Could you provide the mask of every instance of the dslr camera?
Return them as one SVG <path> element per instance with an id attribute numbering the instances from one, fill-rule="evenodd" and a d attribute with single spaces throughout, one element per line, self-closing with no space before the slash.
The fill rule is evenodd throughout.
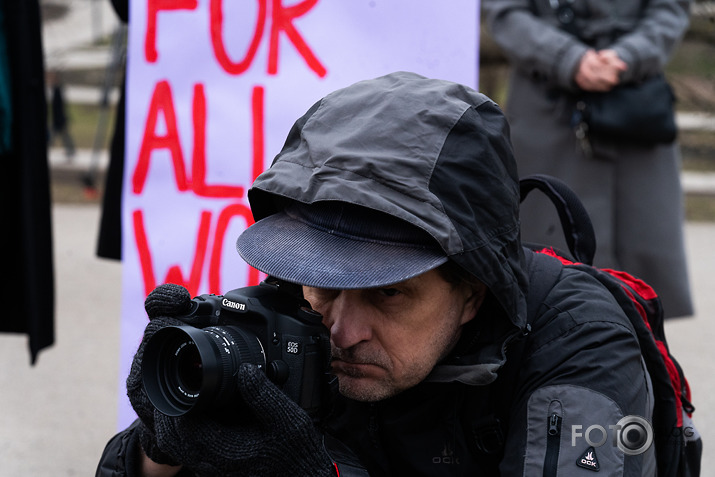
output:
<path id="1" fill-rule="evenodd" d="M 308 302 L 298 296 L 292 285 L 270 278 L 258 285 L 235 289 L 223 295 L 204 294 L 191 300 L 189 313 L 175 317 L 186 324 L 181 326 L 170 326 L 159 329 L 146 344 L 142 361 L 142 379 L 148 398 L 156 409 L 168 416 L 179 416 L 195 409 L 222 411 L 241 398 L 237 388 L 237 374 L 242 363 L 250 363 L 262 369 L 272 382 L 310 414 L 319 411 L 327 384 L 330 349 L 328 330 L 322 323 L 322 316 L 310 308 Z"/>

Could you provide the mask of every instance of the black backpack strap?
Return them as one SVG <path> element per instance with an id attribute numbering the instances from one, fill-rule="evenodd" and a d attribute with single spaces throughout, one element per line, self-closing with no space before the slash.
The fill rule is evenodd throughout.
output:
<path id="1" fill-rule="evenodd" d="M 522 203 L 532 189 L 538 189 L 546 195 L 554 205 L 558 213 L 562 227 L 563 232 L 571 254 L 576 261 L 592 265 L 596 249 L 596 242 L 594 230 L 588 213 L 578 197 L 564 182 L 552 176 L 537 174 L 520 179 L 520 195 Z"/>

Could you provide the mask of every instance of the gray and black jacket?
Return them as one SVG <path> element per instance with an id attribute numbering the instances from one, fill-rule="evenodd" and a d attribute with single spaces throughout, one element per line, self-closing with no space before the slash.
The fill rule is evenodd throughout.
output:
<path id="1" fill-rule="evenodd" d="M 333 200 L 354 203 L 404 219 L 428 232 L 451 259 L 486 284 L 491 292 L 475 318 L 468 323 L 456 348 L 423 383 L 391 399 L 376 403 L 359 403 L 339 397 L 327 426 L 329 434 L 349 446 L 372 476 L 420 475 L 591 476 L 595 462 L 604 476 L 653 476 L 653 452 L 627 456 L 614 442 L 612 428 L 628 415 L 651 417 L 648 381 L 632 326 L 610 293 L 588 274 L 562 267 L 558 261 L 523 248 L 519 236 L 519 184 L 506 121 L 497 104 L 467 87 L 406 73 L 396 73 L 336 91 L 314 105 L 295 125 L 271 167 L 257 179 L 248 195 L 256 221 L 277 211 L 293 200 L 305 203 Z M 538 298 L 527 296 L 538 288 Z M 609 433 L 604 441 L 599 428 Z"/>

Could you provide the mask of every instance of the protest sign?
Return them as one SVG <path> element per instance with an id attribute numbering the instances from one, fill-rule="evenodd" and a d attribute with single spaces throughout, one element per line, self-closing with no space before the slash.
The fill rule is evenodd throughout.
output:
<path id="1" fill-rule="evenodd" d="M 252 221 L 246 193 L 254 178 L 265 169 L 280 149 L 293 122 L 325 94 L 355 82 L 402 69 L 477 87 L 479 3 L 471 0 L 436 2 L 432 0 L 307 0 L 291 2 L 280 0 L 229 1 L 215 0 L 144 0 L 131 2 L 128 43 L 126 145 L 122 208 L 122 328 L 120 391 L 147 321 L 143 306 L 144 298 L 156 286 L 167 281 L 184 285 L 193 296 L 204 293 L 221 294 L 234 288 L 258 283 L 262 276 L 242 262 L 235 249 L 235 239 Z M 126 399 L 121 399 L 118 426 L 125 427 L 135 416 Z"/>

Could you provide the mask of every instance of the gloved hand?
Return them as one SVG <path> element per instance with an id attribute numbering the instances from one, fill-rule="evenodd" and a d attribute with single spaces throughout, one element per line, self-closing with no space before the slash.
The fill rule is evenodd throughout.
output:
<path id="1" fill-rule="evenodd" d="M 189 311 L 191 303 L 191 296 L 185 288 L 174 284 L 163 284 L 152 291 L 145 301 L 145 308 L 150 319 L 151 320 L 145 329 L 142 341 L 132 363 L 130 373 L 126 382 L 127 392 L 130 402 L 141 422 L 137 429 L 141 445 L 147 456 L 155 462 L 162 464 L 178 465 L 177 460 L 161 451 L 157 445 L 155 431 L 154 408 L 143 389 L 141 367 L 145 345 L 158 329 L 168 326 L 177 326 L 185 324 L 172 316 L 183 315 Z"/>
<path id="2" fill-rule="evenodd" d="M 127 385 L 129 398 L 142 423 L 138 430 L 142 447 L 149 458 L 158 463 L 183 466 L 202 476 L 264 476 L 281 475 L 323 477 L 334 475 L 334 464 L 324 448 L 322 437 L 316 430 L 309 415 L 270 381 L 260 369 L 250 364 L 242 364 L 236 379 L 240 397 L 231 408 L 213 413 L 191 412 L 179 417 L 169 417 L 155 409 L 145 393 L 141 379 L 141 363 L 145 344 L 158 329 L 167 326 L 185 324 L 172 316 L 188 313 L 191 301 L 189 293 L 183 287 L 168 284 L 159 286 L 146 298 L 145 307 L 151 320 L 145 331 L 144 338 L 134 359 Z"/>
<path id="3" fill-rule="evenodd" d="M 179 417 L 169 417 L 155 412 L 156 435 L 159 447 L 168 454 L 180 457 L 180 462 L 201 476 L 262 476 L 328 477 L 334 475 L 334 464 L 324 448 L 322 436 L 317 432 L 309 415 L 271 382 L 259 368 L 251 364 L 244 363 L 240 367 L 237 379 L 240 398 L 232 408 L 224 413 L 205 414 L 189 413 Z"/>

